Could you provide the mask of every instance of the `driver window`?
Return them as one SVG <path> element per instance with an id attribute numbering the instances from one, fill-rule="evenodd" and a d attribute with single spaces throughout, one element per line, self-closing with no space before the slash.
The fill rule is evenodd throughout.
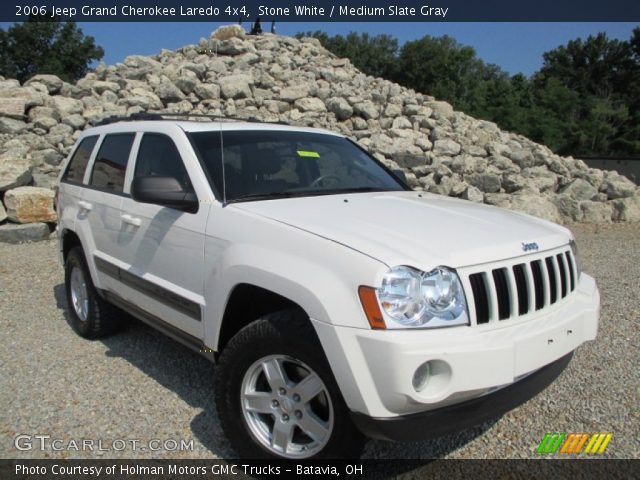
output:
<path id="1" fill-rule="evenodd" d="M 144 133 L 138 152 L 134 176 L 164 176 L 176 178 L 180 183 L 185 191 L 193 192 L 193 188 L 190 181 L 182 159 L 172 139 L 166 135 L 153 133 Z"/>

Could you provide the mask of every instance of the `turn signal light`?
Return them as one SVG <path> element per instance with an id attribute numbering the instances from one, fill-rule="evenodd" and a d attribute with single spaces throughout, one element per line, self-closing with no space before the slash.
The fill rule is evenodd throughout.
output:
<path id="1" fill-rule="evenodd" d="M 359 296 L 362 306 L 371 328 L 376 329 L 387 329 L 381 312 L 376 294 L 376 290 L 374 288 L 365 286 L 360 286 L 358 290 Z"/>

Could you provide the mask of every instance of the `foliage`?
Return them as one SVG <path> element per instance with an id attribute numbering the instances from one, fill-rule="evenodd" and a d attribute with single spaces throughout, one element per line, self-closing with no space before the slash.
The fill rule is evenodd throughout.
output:
<path id="1" fill-rule="evenodd" d="M 367 33 L 359 33 L 351 32 L 345 37 L 338 35 L 331 37 L 320 31 L 297 33 L 296 38 L 307 37 L 313 37 L 319 39 L 323 46 L 340 57 L 349 58 L 356 67 L 369 75 L 385 78 L 393 78 L 395 74 L 396 60 L 398 49 L 398 40 L 390 36 L 382 34 L 372 37 Z"/>
<path id="2" fill-rule="evenodd" d="M 544 54 L 542 67 L 529 78 L 521 74 L 511 76 L 497 66 L 488 64 L 478 58 L 473 47 L 461 45 L 451 37 L 426 37 L 406 43 L 399 49 L 397 40 L 387 35 L 373 36 L 351 33 L 346 36 L 331 36 L 319 31 L 303 34 L 318 38 L 325 47 L 340 57 L 348 57 L 359 69 L 368 74 L 383 77 L 450 103 L 456 108 L 474 116 L 496 122 L 503 128 L 520 133 L 549 146 L 559 153 L 578 155 L 640 155 L 640 28 L 635 28 L 629 41 L 610 39 L 603 33 L 571 41 Z"/>
<path id="3" fill-rule="evenodd" d="M 31 15 L 25 23 L 17 23 L 5 30 L 0 28 L 0 75 L 17 79 L 24 82 L 36 74 L 54 74 L 66 81 L 74 81 L 82 77 L 88 70 L 89 65 L 92 61 L 101 59 L 104 54 L 103 49 L 96 45 L 93 37 L 84 35 L 81 29 L 73 22 L 61 22 L 58 18 L 47 15 Z"/>

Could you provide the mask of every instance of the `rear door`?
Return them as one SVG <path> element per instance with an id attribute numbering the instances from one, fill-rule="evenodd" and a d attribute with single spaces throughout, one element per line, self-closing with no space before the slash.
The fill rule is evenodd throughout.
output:
<path id="1" fill-rule="evenodd" d="M 64 228 L 68 228 L 76 232 L 75 224 L 77 217 L 86 213 L 82 207 L 83 196 L 85 189 L 83 185 L 86 171 L 99 136 L 95 135 L 86 137 L 80 141 L 73 153 L 60 179 L 57 209 L 57 212 L 60 217 L 59 224 Z"/>
<path id="2" fill-rule="evenodd" d="M 126 271 L 120 275 L 128 290 L 127 299 L 136 299 L 136 306 L 151 314 L 158 319 L 198 339 L 203 339 L 202 311 L 204 306 L 203 288 L 204 276 L 204 239 L 206 222 L 209 211 L 209 203 L 200 202 L 197 212 L 193 213 L 153 204 L 137 203 L 128 194 L 122 198 L 121 211 L 122 228 L 121 240 L 126 249 L 122 251 L 122 258 L 126 264 Z M 141 133 L 131 180 L 138 176 L 158 175 L 176 177 L 185 190 L 193 191 L 201 199 L 207 194 L 194 189 L 194 176 L 203 174 L 198 172 L 193 153 L 183 134 L 174 136 L 164 133 L 146 133 Z M 185 164 L 184 158 L 192 156 L 192 165 Z M 124 191 L 129 192 L 128 184 Z"/>
<path id="3" fill-rule="evenodd" d="M 87 253 L 91 252 L 94 258 L 98 280 L 98 285 L 102 288 L 122 295 L 125 291 L 113 268 L 123 265 L 122 259 L 128 247 L 122 243 L 121 201 L 129 194 L 124 193 L 125 176 L 136 134 L 134 132 L 106 134 L 102 138 L 93 162 L 90 174 L 81 203 L 81 213 L 78 218 L 79 221 L 89 223 L 82 230 L 91 232 L 92 245 L 88 245 Z"/>

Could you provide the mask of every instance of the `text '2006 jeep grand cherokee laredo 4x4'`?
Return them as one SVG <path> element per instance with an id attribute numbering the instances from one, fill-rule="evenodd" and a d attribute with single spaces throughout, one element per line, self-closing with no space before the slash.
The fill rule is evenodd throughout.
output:
<path id="1" fill-rule="evenodd" d="M 346 137 L 328 131 L 253 123 L 174 121 L 129 121 L 92 128 L 82 133 L 61 174 L 58 198 L 59 234 L 72 327 L 81 335 L 92 339 L 115 331 L 125 318 L 122 309 L 218 362 L 216 400 L 221 423 L 235 451 L 246 457 L 302 458 L 359 455 L 365 436 L 395 440 L 415 440 L 469 427 L 498 416 L 537 394 L 561 373 L 577 346 L 596 337 L 600 297 L 594 280 L 579 270 L 573 237 L 567 229 L 539 219 L 493 207 L 410 190 L 401 180 Z"/>

